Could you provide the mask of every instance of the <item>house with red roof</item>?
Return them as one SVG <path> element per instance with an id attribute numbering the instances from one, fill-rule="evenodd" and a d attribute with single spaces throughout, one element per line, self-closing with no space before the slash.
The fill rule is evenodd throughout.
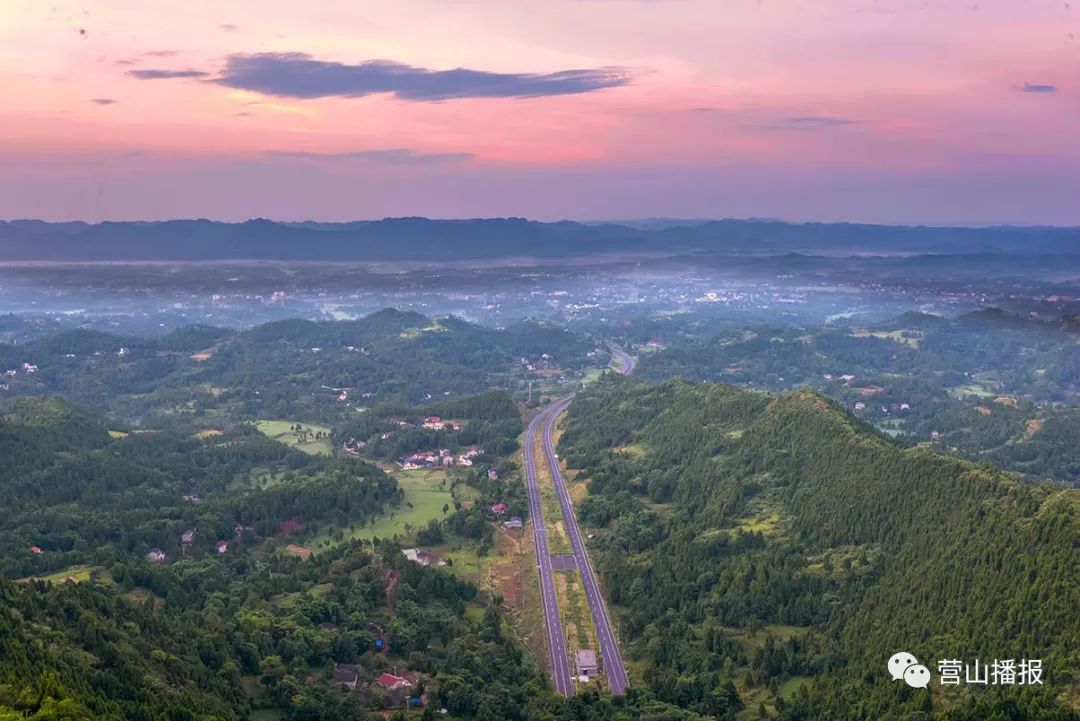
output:
<path id="1" fill-rule="evenodd" d="M 404 678 L 388 673 L 382 673 L 377 679 L 377 683 L 384 688 L 391 690 L 396 690 L 412 686 L 411 682 Z"/>

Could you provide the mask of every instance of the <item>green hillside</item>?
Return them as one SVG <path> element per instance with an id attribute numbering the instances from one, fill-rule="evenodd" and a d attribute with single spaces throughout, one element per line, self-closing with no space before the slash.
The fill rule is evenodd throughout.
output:
<path id="1" fill-rule="evenodd" d="M 774 398 L 722 385 L 696 385 L 674 380 L 654 387 L 621 378 L 606 376 L 572 405 L 561 449 L 569 465 L 585 469 L 592 496 L 581 505 L 582 521 L 603 527 L 595 543 L 603 576 L 643 679 L 658 697 L 713 714 L 737 710 L 737 704 L 716 705 L 727 682 L 736 685 L 744 706 L 793 719 L 921 718 L 927 714 L 956 718 L 1067 718 L 1080 693 L 1077 650 L 1080 628 L 1080 492 L 1019 483 L 988 466 L 977 466 L 922 449 L 902 449 L 824 397 L 806 390 Z M 938 659 L 1042 658 L 1046 685 L 966 693 L 933 685 L 929 692 L 891 683 L 884 661 L 898 649 L 912 652 L 935 672 Z M 806 690 L 782 693 L 786 681 L 807 676 Z"/>
<path id="2" fill-rule="evenodd" d="M 468 395 L 482 393 L 494 387 L 525 391 L 531 381 L 560 385 L 559 376 L 576 377 L 589 365 L 593 341 L 547 322 L 523 321 L 495 330 L 451 317 L 429 318 L 416 313 L 387 309 L 356 320 L 318 322 L 296 319 L 271 322 L 242 331 L 195 326 L 182 328 L 156 339 L 143 339 L 79 330 L 49 334 L 21 346 L 0 344 L 0 370 L 15 368 L 16 376 L 4 376 L 4 397 L 53 395 L 148 429 L 181 424 L 220 423 L 266 418 L 327 425 L 352 418 L 367 408 L 382 404 L 447 404 L 448 413 Z M 25 361 L 38 367 L 33 373 L 17 371 Z M 537 365 L 532 369 L 520 361 L 524 358 Z"/>

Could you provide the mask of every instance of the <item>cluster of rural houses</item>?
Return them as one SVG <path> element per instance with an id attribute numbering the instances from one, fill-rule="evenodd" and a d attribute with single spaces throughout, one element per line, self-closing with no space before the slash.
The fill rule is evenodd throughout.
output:
<path id="1" fill-rule="evenodd" d="M 889 405 L 880 405 L 880 411 L 887 414 L 891 411 L 897 411 L 895 412 L 910 410 L 910 404 L 905 402 L 895 403 Z M 853 407 L 855 411 L 863 411 L 867 409 L 867 404 L 861 400 L 854 403 Z"/>
<path id="2" fill-rule="evenodd" d="M 383 690 L 382 705 L 387 708 L 399 708 L 404 707 L 421 708 L 426 705 L 426 698 L 418 689 L 420 678 L 418 674 L 407 671 L 398 674 L 385 672 L 373 678 L 362 678 L 363 670 L 358 666 L 351 664 L 335 664 L 331 676 L 335 683 L 352 691 L 372 689 L 376 687 Z"/>
<path id="3" fill-rule="evenodd" d="M 503 527 L 510 529 L 522 529 L 524 525 L 523 521 L 520 517 L 514 516 L 503 522 Z M 503 516 L 508 510 L 507 504 L 499 502 L 491 505 L 489 509 L 492 514 L 497 517 Z"/>
<path id="4" fill-rule="evenodd" d="M 419 428 L 430 430 L 455 431 L 462 431 L 462 425 L 460 422 L 443 419 L 437 416 L 425 417 L 420 423 L 415 423 L 402 419 L 397 419 L 393 421 L 399 428 L 409 430 Z"/>
<path id="5" fill-rule="evenodd" d="M 184 553 L 193 545 L 197 533 L 197 529 L 192 528 L 186 530 L 182 533 L 180 538 L 181 548 Z M 146 558 L 152 562 L 162 563 L 167 560 L 168 556 L 167 552 L 158 546 L 147 551 Z M 225 554 L 228 550 L 228 540 L 222 539 L 215 542 L 214 549 L 217 554 Z M 237 536 L 250 528 L 238 523 L 233 530 Z"/>
<path id="6" fill-rule="evenodd" d="M 906 402 L 898 402 L 890 404 L 881 404 L 879 407 L 881 412 L 885 414 L 892 412 L 899 412 L 911 410 L 910 404 Z M 837 381 L 842 382 L 850 387 L 851 383 L 857 376 L 849 373 L 841 374 L 824 373 L 822 378 L 827 381 Z M 880 386 L 869 385 L 863 388 L 855 388 L 852 390 L 859 390 L 862 396 L 872 396 L 885 390 Z M 865 411 L 870 407 L 866 401 L 856 401 L 849 407 L 858 412 Z"/>
<path id="7" fill-rule="evenodd" d="M 420 428 L 429 430 L 450 431 L 461 431 L 463 427 L 460 422 L 450 420 L 446 420 L 436 416 L 426 417 L 421 423 L 415 423 L 402 419 L 398 419 L 391 421 L 401 429 L 408 430 L 413 430 Z M 394 434 L 391 432 L 384 432 L 379 436 L 383 441 L 389 438 Z"/>
<path id="8" fill-rule="evenodd" d="M 24 362 L 21 366 L 22 367 L 9 369 L 4 372 L 4 376 L 8 378 L 16 377 L 19 373 L 21 371 L 27 374 L 33 374 L 37 372 L 39 368 L 36 364 L 32 364 L 28 362 Z"/>
<path id="9" fill-rule="evenodd" d="M 463 428 L 460 423 L 455 421 L 444 420 L 437 416 L 432 416 L 424 419 L 421 425 L 422 428 L 432 430 L 459 431 Z"/>
<path id="10" fill-rule="evenodd" d="M 447 467 L 456 465 L 466 467 L 472 466 L 475 459 L 483 454 L 483 449 L 472 447 L 457 455 L 445 448 L 418 452 L 401 458 L 397 461 L 403 470 L 411 470 L 427 468 Z"/>

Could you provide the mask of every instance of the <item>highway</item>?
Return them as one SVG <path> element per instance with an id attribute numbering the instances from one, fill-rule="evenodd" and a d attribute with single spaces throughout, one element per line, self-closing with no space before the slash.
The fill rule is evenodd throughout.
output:
<path id="1" fill-rule="evenodd" d="M 556 422 L 572 401 L 573 394 L 554 402 L 531 420 L 525 434 L 524 461 L 540 583 L 542 604 L 553 678 L 556 691 L 567 697 L 573 694 L 574 687 L 568 662 L 569 654 L 561 621 L 552 572 L 552 564 L 541 507 L 535 451 L 535 440 L 538 429 L 543 428 L 542 442 L 573 552 L 574 561 L 581 576 L 600 647 L 599 653 L 612 693 L 622 695 L 630 684 L 610 619 L 609 614 L 586 549 L 571 500 L 554 450 L 553 433 Z M 627 375 L 635 369 L 636 359 L 613 345 L 611 350 L 618 364 L 617 372 Z"/>
<path id="2" fill-rule="evenodd" d="M 623 375 L 630 375 L 634 370 L 637 363 L 637 359 L 616 346 L 611 344 L 610 349 L 614 359 L 618 365 L 617 372 Z"/>
<path id="3" fill-rule="evenodd" d="M 553 442 L 553 430 L 559 416 L 571 401 L 572 397 L 559 400 L 545 412 L 546 417 L 543 428 L 543 445 L 563 515 L 575 559 L 582 581 L 592 616 L 600 649 L 599 653 L 612 693 L 619 695 L 624 694 L 629 684 L 625 667 L 610 620 L 605 601 L 601 592 L 583 540 L 571 499 L 562 475 Z"/>
<path id="4" fill-rule="evenodd" d="M 559 606 L 554 584 L 551 558 L 548 545 L 546 528 L 543 518 L 538 485 L 538 477 L 534 446 L 537 432 L 555 405 L 539 413 L 530 423 L 525 434 L 524 449 L 524 458 L 529 505 L 541 592 L 541 602 L 555 691 L 567 698 L 575 692 L 569 666 L 567 646 L 559 611 Z"/>

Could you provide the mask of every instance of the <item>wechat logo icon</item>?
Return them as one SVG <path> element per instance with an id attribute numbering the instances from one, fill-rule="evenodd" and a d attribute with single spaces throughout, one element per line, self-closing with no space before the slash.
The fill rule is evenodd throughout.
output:
<path id="1" fill-rule="evenodd" d="M 891 656 L 887 664 L 890 675 L 894 681 L 903 679 L 911 688 L 926 688 L 930 682 L 930 671 L 926 666 L 920 665 L 917 659 L 913 654 L 906 652 L 899 652 Z"/>

